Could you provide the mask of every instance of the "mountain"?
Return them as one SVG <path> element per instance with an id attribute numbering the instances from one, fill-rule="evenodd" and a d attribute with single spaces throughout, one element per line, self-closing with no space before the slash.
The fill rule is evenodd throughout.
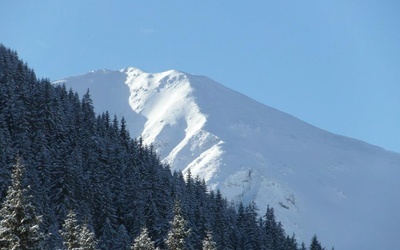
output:
<path id="1" fill-rule="evenodd" d="M 18 58 L 17 53 L 0 44 L 0 194 L 0 249 L 39 249 L 43 250 L 66 249 L 98 249 L 103 250 L 132 249 L 204 249 L 232 249 L 239 250 L 262 249 L 297 250 L 297 239 L 284 231 L 280 222 L 276 220 L 274 209 L 269 207 L 263 217 L 259 217 L 254 203 L 231 205 L 219 190 L 215 192 L 208 189 L 204 180 L 178 171 L 171 172 L 169 165 L 161 163 L 152 146 L 144 145 L 142 139 L 131 139 L 124 119 L 113 118 L 106 112 L 96 116 L 91 98 L 88 93 L 81 98 L 72 90 L 68 91 L 64 85 L 53 85 L 46 79 L 37 79 L 34 71 Z M 321 250 L 321 245 L 316 236 L 311 239 L 310 249 L 314 246 Z"/>
<path id="2" fill-rule="evenodd" d="M 400 225 L 399 221 L 400 199 L 398 176 L 400 176 L 400 155 L 360 141 L 327 132 L 280 111 L 269 107 L 230 89 L 204 76 L 197 76 L 173 70 L 160 73 L 146 73 L 134 67 L 120 70 L 101 70 L 67 78 L 54 82 L 61 83 L 83 95 L 89 88 L 96 112 L 108 111 L 119 116 L 124 116 L 132 136 L 142 136 L 144 143 L 153 145 L 163 162 L 170 164 L 172 170 L 181 170 L 204 178 L 209 187 L 220 190 L 229 200 L 249 202 L 255 200 L 261 214 L 265 213 L 267 205 L 274 206 L 276 214 L 288 233 L 293 232 L 301 239 L 309 239 L 315 232 L 326 246 L 333 246 L 337 249 L 396 249 L 400 235 Z"/>

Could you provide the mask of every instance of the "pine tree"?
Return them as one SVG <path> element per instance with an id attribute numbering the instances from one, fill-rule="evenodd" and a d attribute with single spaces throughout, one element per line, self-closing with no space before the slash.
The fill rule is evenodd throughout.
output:
<path id="1" fill-rule="evenodd" d="M 41 217 L 35 214 L 35 209 L 30 201 L 31 197 L 27 196 L 29 186 L 25 188 L 24 179 L 24 175 L 25 169 L 20 159 L 17 159 L 17 163 L 14 167 L 12 175 L 12 183 L 8 190 L 6 198 L 0 211 L 0 249 L 40 249 L 44 239 L 43 235 L 40 229 Z"/>
<path id="2" fill-rule="evenodd" d="M 65 221 L 63 225 L 63 229 L 61 232 L 61 234 L 64 240 L 64 246 L 69 250 L 76 249 L 80 247 L 80 235 L 81 229 L 79 225 L 77 220 L 76 215 L 72 210 L 70 210 Z"/>
<path id="3" fill-rule="evenodd" d="M 115 231 L 111 225 L 110 220 L 107 218 L 106 217 L 104 225 L 101 230 L 101 235 L 99 239 L 99 248 L 104 250 L 113 249 L 113 240 L 115 236 L 116 232 Z"/>
<path id="4" fill-rule="evenodd" d="M 307 249 L 304 242 L 302 242 L 300 250 L 307 250 Z"/>
<path id="5" fill-rule="evenodd" d="M 131 240 L 129 236 L 125 226 L 122 223 L 118 228 L 116 236 L 114 241 L 113 248 L 115 250 L 130 250 L 131 248 Z"/>
<path id="6" fill-rule="evenodd" d="M 205 238 L 202 243 L 203 244 L 202 249 L 203 250 L 217 250 L 217 248 L 216 244 L 213 239 L 212 236 L 211 232 L 209 231 L 208 230 Z"/>
<path id="7" fill-rule="evenodd" d="M 310 250 L 323 250 L 324 248 L 323 249 L 319 241 L 318 240 L 316 235 L 314 235 L 311 241 L 311 243 L 309 249 Z"/>
<path id="8" fill-rule="evenodd" d="M 70 210 L 68 213 L 63 225 L 63 229 L 60 233 L 63 238 L 64 242 L 64 246 L 69 250 L 75 250 L 79 249 L 90 250 L 95 250 L 97 245 L 97 241 L 94 234 L 92 230 L 89 229 L 89 224 L 85 223 L 81 226 L 79 222 L 74 211 Z"/>
<path id="9" fill-rule="evenodd" d="M 50 249 L 48 250 L 57 249 L 63 249 L 63 239 L 58 228 L 58 223 L 56 222 L 55 224 L 51 224 L 47 229 L 46 231 L 48 232 L 45 238 L 45 244 L 44 242 L 45 248 L 43 249 Z"/>
<path id="10" fill-rule="evenodd" d="M 284 233 L 283 227 L 281 223 L 276 221 L 274 213 L 274 209 L 268 206 L 267 211 L 264 217 L 265 217 L 264 227 L 265 233 L 265 246 L 269 249 L 279 249 L 281 248 L 279 247 L 284 245 L 286 240 L 285 231 Z"/>
<path id="11" fill-rule="evenodd" d="M 171 223 L 171 228 L 168 234 L 166 243 L 169 250 L 183 250 L 185 246 L 185 240 L 190 234 L 190 229 L 187 229 L 187 223 L 182 214 L 181 208 L 178 202 L 175 202 L 174 209 L 174 217 L 172 222 Z"/>
<path id="12" fill-rule="evenodd" d="M 289 237 L 289 235 L 286 236 L 285 247 L 286 250 L 295 250 L 299 249 L 297 247 L 296 237 L 295 239 L 295 234 L 293 233 L 292 237 Z"/>
<path id="13" fill-rule="evenodd" d="M 213 233 L 214 238 L 217 244 L 218 249 L 227 249 L 231 248 L 231 243 L 229 239 L 230 230 L 234 225 L 230 222 L 230 218 L 228 216 L 229 209 L 227 207 L 227 200 L 222 197 L 220 190 L 217 190 L 216 195 L 215 193 L 215 198 L 211 200 L 213 204 L 212 208 L 212 216 L 213 216 L 211 225 L 211 229 Z M 213 197 L 213 193 L 211 193 L 211 197 Z"/>
<path id="14" fill-rule="evenodd" d="M 81 228 L 80 232 L 79 239 L 80 248 L 86 250 L 95 250 L 97 245 L 97 241 L 95 235 L 92 230 L 90 230 L 87 223 L 84 223 Z"/>
<path id="15" fill-rule="evenodd" d="M 141 232 L 139 236 L 134 240 L 134 245 L 130 248 L 133 250 L 155 250 L 154 242 L 153 242 L 149 236 L 148 231 L 146 227 L 144 227 Z"/>

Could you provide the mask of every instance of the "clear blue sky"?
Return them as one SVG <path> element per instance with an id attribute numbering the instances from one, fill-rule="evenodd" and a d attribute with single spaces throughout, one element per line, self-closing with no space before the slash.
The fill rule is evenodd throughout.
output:
<path id="1" fill-rule="evenodd" d="M 139 1 L 63 0 L 19 1 L 3 0 L 0 5 L 0 43 L 15 50 L 36 72 L 38 76 L 53 80 L 97 69 L 117 69 L 133 66 L 149 72 L 157 72 L 174 69 L 193 74 L 205 75 L 233 89 L 243 93 L 265 104 L 286 112 L 325 130 L 355 138 L 395 151 L 400 152 L 400 1 L 379 0 L 330 0 L 287 1 L 283 0 L 233 1 L 214 0 L 190 1 L 177 0 Z"/>

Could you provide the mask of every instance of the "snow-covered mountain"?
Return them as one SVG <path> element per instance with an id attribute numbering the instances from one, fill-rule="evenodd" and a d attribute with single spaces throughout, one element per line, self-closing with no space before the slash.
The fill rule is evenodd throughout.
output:
<path id="1" fill-rule="evenodd" d="M 400 249 L 400 181 L 400 155 L 363 142 L 324 131 L 287 114 L 266 106 L 203 76 L 196 76 L 172 70 L 160 73 L 147 73 L 135 68 L 128 68 L 119 71 L 101 70 L 59 80 L 82 95 L 89 89 L 97 112 L 107 111 L 125 117 L 132 136 L 142 135 L 145 143 L 154 145 L 162 160 L 176 170 L 189 171 L 205 179 L 211 189 L 219 188 L 225 196 L 236 201 L 256 201 L 261 214 L 265 213 L 268 204 L 274 207 L 277 216 L 289 233 L 293 232 L 308 243 L 314 232 L 328 249 L 333 245 L 337 249 Z"/>

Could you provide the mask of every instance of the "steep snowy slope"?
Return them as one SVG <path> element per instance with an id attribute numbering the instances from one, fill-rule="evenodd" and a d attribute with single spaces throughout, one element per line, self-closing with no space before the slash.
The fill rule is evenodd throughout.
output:
<path id="1" fill-rule="evenodd" d="M 175 169 L 186 171 L 190 169 L 192 173 L 205 179 L 211 188 L 219 188 L 230 199 L 248 202 L 255 199 L 261 214 L 265 212 L 268 203 L 274 207 L 287 232 L 294 232 L 307 242 L 315 232 L 327 247 L 333 246 L 337 249 L 396 249 L 400 235 L 400 185 L 397 180 L 400 175 L 400 155 L 356 140 L 340 136 L 321 130 L 280 111 L 270 108 L 207 78 L 174 71 L 151 74 L 135 68 L 128 68 L 118 71 L 102 70 L 60 80 L 81 94 L 90 88 L 96 111 L 101 112 L 106 110 L 126 117 L 132 136 L 142 135 L 145 143 L 153 143 L 164 162 L 168 163 Z"/>

